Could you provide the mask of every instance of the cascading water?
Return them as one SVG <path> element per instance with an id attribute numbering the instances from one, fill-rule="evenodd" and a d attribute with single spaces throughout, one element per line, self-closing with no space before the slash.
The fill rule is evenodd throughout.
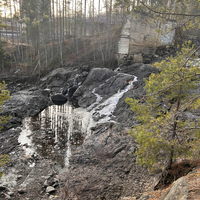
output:
<path id="1" fill-rule="evenodd" d="M 119 100 L 123 95 L 126 92 L 133 86 L 133 82 L 137 81 L 137 77 L 132 81 L 130 81 L 128 86 L 124 89 L 118 92 L 109 98 L 103 101 L 103 97 L 102 97 L 93 90 L 92 93 L 96 95 L 96 102 L 90 106 L 89 106 L 87 110 L 82 108 L 74 108 L 68 103 L 61 106 L 52 105 L 41 112 L 38 116 L 25 118 L 23 121 L 23 125 L 21 133 L 18 141 L 22 144 L 27 156 L 31 156 L 34 152 L 35 153 L 52 161 L 56 163 L 61 173 L 61 168 L 67 169 L 69 162 L 69 158 L 72 152 L 78 148 L 83 142 L 85 137 L 90 134 L 90 128 L 94 126 L 97 123 L 102 123 L 110 121 L 114 117 L 112 114 L 115 109 L 117 104 Z M 33 162 L 30 166 L 34 166 Z M 95 120 L 94 122 L 93 117 Z"/>
<path id="2" fill-rule="evenodd" d="M 114 117 L 113 114 L 112 114 L 116 107 L 119 100 L 123 95 L 125 93 L 132 87 L 133 87 L 133 82 L 135 82 L 137 81 L 137 77 L 135 77 L 134 80 L 130 81 L 127 87 L 124 89 L 120 91 L 120 90 L 115 94 L 101 103 L 99 102 L 103 99 L 99 95 L 95 93 L 95 89 L 93 92 L 97 97 L 97 99 L 95 103 L 89 107 L 89 109 L 92 108 L 91 112 L 94 119 L 96 119 L 99 123 L 103 123 L 109 121 L 110 121 L 111 117 Z"/>

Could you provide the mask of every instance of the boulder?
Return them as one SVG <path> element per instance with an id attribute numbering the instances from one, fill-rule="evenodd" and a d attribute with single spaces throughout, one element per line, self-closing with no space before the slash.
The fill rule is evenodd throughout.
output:
<path id="1" fill-rule="evenodd" d="M 186 178 L 184 177 L 179 178 L 178 180 L 173 183 L 173 186 L 170 191 L 162 196 L 159 200 L 187 200 L 189 190 L 188 186 L 188 182 Z"/>
<path id="2" fill-rule="evenodd" d="M 42 110 L 48 106 L 49 102 L 49 94 L 48 92 L 43 90 L 36 87 L 32 87 L 32 88 L 17 92 L 12 94 L 10 99 L 3 104 L 2 109 L 3 107 L 3 112 L 0 114 L 4 116 L 9 116 L 10 114 L 11 118 L 7 121 L 9 122 L 5 124 L 4 129 L 5 130 L 15 127 L 19 126 L 24 118 L 27 117 L 34 116 L 41 112 Z"/>
<path id="3" fill-rule="evenodd" d="M 71 87 L 80 85 L 86 78 L 90 69 L 90 67 L 86 66 L 79 66 L 81 67 L 73 68 L 62 67 L 64 68 L 58 68 L 54 70 L 49 74 L 40 80 L 40 87 L 45 88 L 50 88 L 55 92 L 60 92 L 60 89 L 65 91 L 67 89 Z"/>

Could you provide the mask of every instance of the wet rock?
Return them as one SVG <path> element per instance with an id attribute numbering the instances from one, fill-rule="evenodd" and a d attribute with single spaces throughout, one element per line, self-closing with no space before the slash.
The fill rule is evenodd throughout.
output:
<path id="1" fill-rule="evenodd" d="M 49 97 L 43 94 L 42 91 L 44 90 L 40 90 L 36 87 L 33 87 L 26 90 L 17 92 L 13 94 L 12 94 L 10 99 L 4 103 L 2 115 L 7 116 L 11 115 L 11 117 L 5 125 L 3 130 L 6 130 L 20 125 L 22 121 L 25 117 L 34 116 L 40 112 L 45 108 L 48 106 L 49 101 Z"/>
<path id="2" fill-rule="evenodd" d="M 51 88 L 53 92 L 59 92 L 60 90 L 60 89 L 65 93 L 67 93 L 68 89 L 73 87 L 76 86 L 76 87 L 82 83 L 86 78 L 90 69 L 91 68 L 87 66 L 83 67 L 85 66 L 81 67 L 73 68 L 70 67 L 68 68 L 58 68 L 52 71 L 51 73 L 40 80 L 40 85 L 44 88 Z M 71 90 L 70 94 L 73 93 Z"/>
<path id="3" fill-rule="evenodd" d="M 46 193 L 52 193 L 56 191 L 56 189 L 54 187 L 50 186 L 49 185 L 46 189 Z"/>
<path id="4" fill-rule="evenodd" d="M 40 194 L 44 194 L 44 188 L 48 189 L 47 193 L 56 192 L 60 185 L 66 187 L 66 179 L 69 183 L 70 195 L 75 198 L 79 196 L 81 200 L 88 199 L 88 196 L 94 199 L 118 199 L 122 196 L 128 196 L 141 194 L 145 190 L 144 183 L 148 185 L 153 183 L 153 178 L 148 174 L 147 170 L 135 164 L 135 157 L 133 153 L 137 147 L 133 140 L 123 127 L 124 125 L 131 126 L 133 122 L 132 119 L 133 114 L 128 105 L 125 104 L 124 100 L 127 96 L 135 98 L 138 97 L 136 93 L 143 93 L 143 86 L 142 76 L 148 77 L 151 72 L 158 72 L 149 65 L 136 64 L 126 68 L 123 65 L 118 73 L 107 69 L 94 68 L 92 71 L 90 66 L 83 66 L 76 70 L 68 69 L 57 69 L 41 80 L 39 84 L 43 89 L 39 89 L 38 87 L 32 87 L 23 91 L 13 90 L 11 99 L 4 104 L 4 115 L 12 114 L 12 116 L 5 128 L 7 131 L 3 131 L 0 135 L 0 139 L 2 142 L 0 146 L 0 153 L 6 153 L 11 156 L 11 160 L 8 165 L 9 169 L 5 170 L 8 179 L 4 180 L 7 186 L 11 186 L 18 191 L 19 187 L 26 188 L 27 194 L 27 198 L 34 199 L 42 199 Z M 63 175 L 61 184 L 59 179 L 55 178 L 52 167 L 46 160 L 32 156 L 24 159 L 25 155 L 18 143 L 18 137 L 21 129 L 7 130 L 8 128 L 19 126 L 23 118 L 27 116 L 33 116 L 49 105 L 49 92 L 43 88 L 50 87 L 54 93 L 65 87 L 68 92 L 68 88 L 73 88 L 70 95 L 76 100 L 74 104 L 87 107 L 96 101 L 97 97 L 96 93 L 101 96 L 103 101 L 127 86 L 129 81 L 134 78 L 134 74 L 139 77 L 139 81 L 134 83 L 134 88 L 127 92 L 119 101 L 117 107 L 113 113 L 116 116 L 114 120 L 122 124 L 123 126 L 112 123 L 104 124 L 100 124 L 91 128 L 92 134 L 87 137 L 83 145 L 74 153 L 70 159 L 70 170 Z M 44 137 L 38 132 L 43 141 L 47 141 L 46 136 Z M 48 137 L 52 137 L 53 131 L 49 130 Z M 30 167 L 29 163 L 33 161 L 35 166 Z M 23 87 L 21 85 L 16 87 Z"/>
<path id="5" fill-rule="evenodd" d="M 72 73 L 73 73 L 72 71 L 66 68 L 58 68 L 54 70 L 51 73 L 40 80 L 41 83 L 44 88 L 47 87 L 45 88 L 61 87 L 61 86 L 66 84 L 66 80 L 70 78 Z"/>
<path id="6" fill-rule="evenodd" d="M 135 119 L 134 114 L 130 107 L 125 101 L 125 100 L 127 97 L 135 99 L 141 98 L 141 95 L 145 94 L 143 89 L 144 85 L 145 85 L 143 81 L 136 81 L 138 82 L 134 82 L 134 87 L 132 88 L 124 94 L 122 98 L 120 98 L 115 110 L 114 110 L 113 114 L 115 117 L 113 118 L 111 118 L 125 127 L 127 127 L 131 128 L 131 126 L 136 124 L 139 122 Z"/>
<path id="7" fill-rule="evenodd" d="M 73 95 L 76 90 L 77 90 L 78 86 L 79 85 L 75 85 L 69 88 L 67 93 L 68 97 L 68 98 L 72 98 Z"/>
<path id="8" fill-rule="evenodd" d="M 93 68 L 82 85 L 78 88 L 74 94 L 75 97 L 79 100 L 78 103 L 81 107 L 87 107 L 89 106 L 96 101 L 97 97 L 94 93 L 94 92 L 101 96 L 104 100 L 110 97 L 116 93 L 120 90 L 124 89 L 128 84 L 129 81 L 134 79 L 135 76 L 132 76 L 132 75 L 115 72 L 105 68 Z"/>
<path id="9" fill-rule="evenodd" d="M 24 182 L 21 185 L 21 187 L 26 187 L 27 189 L 31 189 L 31 190 L 35 187 L 32 184 L 32 182 L 38 182 L 38 184 L 40 183 L 42 187 L 43 181 L 42 175 L 43 176 L 47 176 L 48 172 L 52 170 L 48 162 L 46 161 L 41 162 L 43 163 L 38 163 L 37 166 L 34 167 L 26 178 Z"/>

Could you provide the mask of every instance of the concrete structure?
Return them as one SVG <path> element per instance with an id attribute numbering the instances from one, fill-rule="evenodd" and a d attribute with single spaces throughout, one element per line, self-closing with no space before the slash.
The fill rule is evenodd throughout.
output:
<path id="1" fill-rule="evenodd" d="M 124 56 L 132 57 L 134 63 L 135 62 L 142 61 L 142 55 L 147 54 L 154 54 L 158 46 L 167 45 L 171 44 L 174 38 L 175 34 L 175 30 L 176 22 L 174 21 L 166 21 L 164 24 L 159 21 L 154 22 L 153 19 L 146 15 L 141 15 L 141 14 L 136 17 L 134 16 L 130 16 L 127 20 L 122 29 L 120 38 L 118 44 L 118 58 L 119 60 L 123 58 L 124 58 Z M 156 29 L 162 30 L 163 33 L 161 34 L 156 33 Z"/>

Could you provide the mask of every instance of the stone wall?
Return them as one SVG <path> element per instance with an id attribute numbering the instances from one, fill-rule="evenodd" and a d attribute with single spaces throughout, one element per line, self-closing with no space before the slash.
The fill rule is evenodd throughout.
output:
<path id="1" fill-rule="evenodd" d="M 155 53 L 158 46 L 163 46 L 170 45 L 174 39 L 176 22 L 174 21 L 166 21 L 165 23 L 161 23 L 161 22 L 157 20 L 158 21 L 151 20 L 153 19 L 148 16 L 139 14 L 137 17 L 133 16 L 129 16 L 127 20 L 122 29 L 120 38 L 118 44 L 118 60 L 124 60 L 124 57 L 131 57 L 132 62 L 142 62 L 143 60 L 142 55 L 154 54 Z M 162 35 L 157 33 L 156 34 L 156 29 L 159 29 L 163 31 Z"/>

